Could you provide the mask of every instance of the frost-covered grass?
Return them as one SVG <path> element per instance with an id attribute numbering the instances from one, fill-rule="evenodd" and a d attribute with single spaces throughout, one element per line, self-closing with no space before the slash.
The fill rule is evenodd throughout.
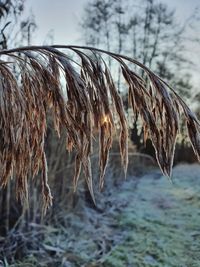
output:
<path id="1" fill-rule="evenodd" d="M 146 175 L 141 179 L 134 196 L 128 186 L 125 191 L 122 189 L 118 197 L 124 199 L 124 193 L 128 200 L 132 199 L 124 210 L 118 216 L 121 229 L 126 229 L 126 237 L 123 242 L 112 251 L 110 255 L 106 257 L 103 266 L 132 266 L 136 267 L 143 266 L 172 267 L 196 267 L 200 266 L 200 171 L 199 165 L 181 165 L 174 168 L 173 181 L 173 185 L 163 177 L 160 179 L 154 179 L 152 175 Z"/>
<path id="2" fill-rule="evenodd" d="M 88 207 L 84 207 L 82 211 L 78 210 L 67 214 L 58 214 L 63 220 L 67 221 L 68 227 L 66 228 L 61 226 L 56 228 L 50 227 L 46 227 L 44 238 L 40 243 L 40 251 L 32 251 L 29 257 L 26 257 L 23 262 L 16 263 L 9 266 L 31 266 L 52 266 L 75 267 L 81 266 L 90 267 L 185 267 L 200 267 L 200 166 L 196 164 L 192 165 L 180 165 L 174 168 L 172 183 L 165 177 L 161 176 L 158 170 L 139 178 L 129 178 L 108 191 L 105 194 L 98 203 L 98 211 Z"/>

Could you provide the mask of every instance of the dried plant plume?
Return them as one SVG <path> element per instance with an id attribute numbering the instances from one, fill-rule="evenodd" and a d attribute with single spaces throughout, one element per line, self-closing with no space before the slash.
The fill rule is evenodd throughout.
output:
<path id="1" fill-rule="evenodd" d="M 99 132 L 99 164 L 100 170 L 99 187 L 103 188 L 105 171 L 112 142 L 113 135 L 117 123 L 120 127 L 119 141 L 122 163 L 126 173 L 128 162 L 128 128 L 126 116 L 122 100 L 109 69 L 103 58 L 103 55 L 109 56 L 121 66 L 121 73 L 128 87 L 128 99 L 134 114 L 139 114 L 142 121 L 145 139 L 150 138 L 155 149 L 158 163 L 163 173 L 167 176 L 171 175 L 176 138 L 179 130 L 180 113 L 183 111 L 186 121 L 189 137 L 198 160 L 200 159 L 200 124 L 187 105 L 168 84 L 146 67 L 137 61 L 128 57 L 91 47 L 67 46 L 32 46 L 0 51 L 0 145 L 0 180 L 1 186 L 6 186 L 10 177 L 14 177 L 16 184 L 16 195 L 22 201 L 28 198 L 28 176 L 35 177 L 40 171 L 45 210 L 52 202 L 52 196 L 48 185 L 47 164 L 44 147 L 47 127 L 47 117 L 49 113 L 53 116 L 55 131 L 60 137 L 61 129 L 65 129 L 67 149 L 76 151 L 75 168 L 73 183 L 76 190 L 81 170 L 83 170 L 88 187 L 94 201 L 94 197 L 90 156 L 91 158 L 94 132 Z M 135 64 L 146 73 L 147 79 L 143 79 L 130 68 Z M 75 53 L 76 61 L 67 55 L 66 50 Z M 61 86 L 65 79 L 65 87 Z"/>

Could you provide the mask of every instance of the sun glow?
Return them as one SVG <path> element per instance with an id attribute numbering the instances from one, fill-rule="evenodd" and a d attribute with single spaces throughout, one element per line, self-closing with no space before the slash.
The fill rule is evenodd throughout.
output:
<path id="1" fill-rule="evenodd" d="M 109 121 L 109 117 L 106 115 L 105 115 L 102 120 L 103 125 L 104 124 L 107 124 Z"/>

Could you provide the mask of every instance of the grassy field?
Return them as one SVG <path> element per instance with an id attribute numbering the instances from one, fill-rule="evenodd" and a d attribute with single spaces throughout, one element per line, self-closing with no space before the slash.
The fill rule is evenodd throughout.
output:
<path id="1" fill-rule="evenodd" d="M 33 226 L 42 231 L 43 237 L 39 238 L 37 250 L 30 250 L 29 256 L 24 258 L 23 262 L 17 262 L 13 265 L 6 265 L 9 266 L 24 266 L 28 267 L 37 266 L 49 266 L 76 267 L 80 266 L 89 267 L 180 267 L 200 267 L 200 165 L 180 165 L 174 168 L 172 182 L 161 175 L 159 171 L 155 170 L 142 177 L 129 177 L 126 181 L 122 181 L 113 189 L 104 193 L 99 199 L 97 209 L 83 206 L 82 210 L 78 209 L 73 212 L 64 215 L 57 213 L 63 220 L 67 221 L 68 227 L 63 227 L 61 222 L 60 227 L 44 226 Z"/>

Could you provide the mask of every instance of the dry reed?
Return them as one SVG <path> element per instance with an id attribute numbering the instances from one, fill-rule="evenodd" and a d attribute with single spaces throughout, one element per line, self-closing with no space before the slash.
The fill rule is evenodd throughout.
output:
<path id="1" fill-rule="evenodd" d="M 179 128 L 180 112 L 183 111 L 187 124 L 189 137 L 196 155 L 200 160 L 200 137 L 199 133 L 200 125 L 196 117 L 185 103 L 170 86 L 150 70 L 139 62 L 127 57 L 91 47 L 67 46 L 53 46 L 32 46 L 0 51 L 0 138 L 0 178 L 1 186 L 7 186 L 10 177 L 15 177 L 17 197 L 23 201 L 28 198 L 28 175 L 33 177 L 41 171 L 41 180 L 44 202 L 44 211 L 53 202 L 47 179 L 47 165 L 44 147 L 47 124 L 47 116 L 50 112 L 54 119 L 54 127 L 59 137 L 61 129 L 65 128 L 66 138 L 66 146 L 69 151 L 73 149 L 76 153 L 75 164 L 75 171 L 73 182 L 76 190 L 81 170 L 83 170 L 89 190 L 94 201 L 93 187 L 90 156 L 91 156 L 94 131 L 99 131 L 99 157 L 100 175 L 99 184 L 102 189 L 104 182 L 104 176 L 110 149 L 112 145 L 112 139 L 116 126 L 116 117 L 120 126 L 120 133 L 119 140 L 122 164 L 126 173 L 128 161 L 128 127 L 126 117 L 121 98 L 116 87 L 109 69 L 102 57 L 106 54 L 121 65 L 121 72 L 128 86 L 129 102 L 135 114 L 139 114 L 142 120 L 144 132 L 144 138 L 150 138 L 156 151 L 156 158 L 161 169 L 165 175 L 170 176 L 172 168 L 175 144 Z M 147 79 L 144 80 L 130 68 L 131 64 L 135 64 L 145 71 Z M 60 49 L 66 49 L 74 53 L 78 59 L 76 63 Z M 65 77 L 65 89 L 61 84 L 61 75 Z"/>

